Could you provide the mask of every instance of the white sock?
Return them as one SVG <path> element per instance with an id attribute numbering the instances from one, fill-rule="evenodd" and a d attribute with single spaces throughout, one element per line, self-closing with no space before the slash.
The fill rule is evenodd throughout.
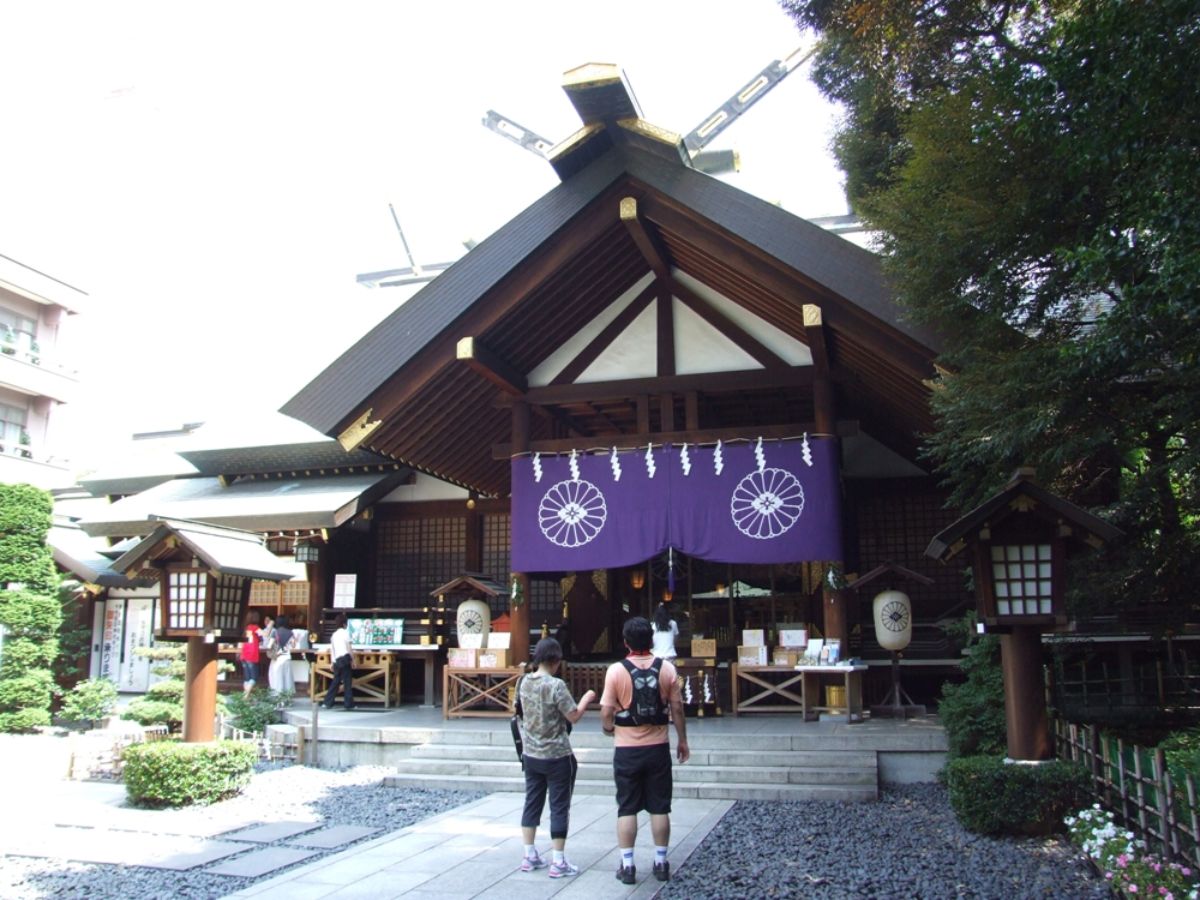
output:
<path id="1" fill-rule="evenodd" d="M 668 850 L 668 846 L 655 846 L 655 863 L 662 863 L 666 861 L 667 854 Z"/>
<path id="2" fill-rule="evenodd" d="M 553 862 L 560 865 L 565 862 L 565 852 L 562 850 L 554 849 L 552 852 Z"/>
<path id="3" fill-rule="evenodd" d="M 621 851 L 622 857 L 622 866 L 628 869 L 634 867 L 634 848 L 624 849 L 623 847 Z"/>
<path id="4" fill-rule="evenodd" d="M 524 845 L 524 856 L 528 859 L 533 859 L 537 857 L 537 852 L 534 844 L 527 845 Z"/>

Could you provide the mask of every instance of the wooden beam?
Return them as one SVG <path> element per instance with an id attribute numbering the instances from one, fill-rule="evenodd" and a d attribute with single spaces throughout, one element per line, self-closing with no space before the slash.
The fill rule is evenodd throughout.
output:
<path id="1" fill-rule="evenodd" d="M 649 397 L 645 394 L 641 394 L 636 397 L 636 410 L 637 432 L 640 435 L 649 434 L 650 430 L 649 407 Z"/>
<path id="2" fill-rule="evenodd" d="M 529 388 L 522 399 L 532 404 L 554 405 L 575 402 L 631 399 L 643 394 L 702 392 L 714 394 L 751 390 L 774 390 L 811 384 L 814 377 L 811 366 L 797 366 L 778 371 L 762 369 L 666 376 L 661 378 L 641 378 L 577 384 L 556 384 Z"/>
<path id="3" fill-rule="evenodd" d="M 659 396 L 660 422 L 660 430 L 664 432 L 672 432 L 675 430 L 674 407 L 674 395 L 670 393 L 664 393 Z"/>
<path id="4" fill-rule="evenodd" d="M 526 377 L 519 372 L 506 360 L 486 347 L 477 337 L 469 336 L 459 339 L 456 348 L 456 357 L 508 394 L 515 396 L 521 396 L 527 389 Z"/>
<path id="5" fill-rule="evenodd" d="M 576 380 L 599 356 L 642 312 L 658 292 L 657 282 L 651 282 L 646 288 L 593 338 L 551 381 L 552 385 L 570 384 Z"/>
<path id="6" fill-rule="evenodd" d="M 715 307 L 705 301 L 685 286 L 677 281 L 672 281 L 671 290 L 685 305 L 767 369 L 781 369 L 790 367 L 787 362 Z"/>
<path id="7" fill-rule="evenodd" d="M 670 278 L 670 270 L 666 254 L 658 241 L 646 228 L 644 224 L 638 217 L 637 198 L 625 197 L 620 202 L 620 219 L 633 240 L 639 251 L 659 280 L 665 282 Z"/>
<path id="8" fill-rule="evenodd" d="M 685 430 L 694 431 L 699 429 L 699 396 L 697 391 L 690 391 L 685 394 Z"/>
<path id="9" fill-rule="evenodd" d="M 644 449 L 649 438 L 656 445 L 668 443 L 679 445 L 683 443 L 696 444 L 713 444 L 718 440 L 753 439 L 759 437 L 770 439 L 794 438 L 806 433 L 814 434 L 814 423 L 799 423 L 790 425 L 752 426 L 613 436 L 601 436 L 578 439 L 532 440 L 524 452 L 565 453 L 573 449 L 582 451 L 607 450 L 614 446 L 619 450 Z M 497 444 L 492 447 L 492 460 L 509 460 L 515 452 L 512 444 Z M 852 420 L 838 422 L 837 434 L 840 438 L 859 434 L 859 422 Z"/>
<path id="10" fill-rule="evenodd" d="M 661 281 L 657 302 L 657 353 L 657 374 L 660 377 L 676 374 L 673 308 L 672 295 L 667 281 Z"/>
<path id="11" fill-rule="evenodd" d="M 814 402 L 814 415 L 817 433 L 826 434 L 830 432 L 835 420 L 836 410 L 830 373 L 831 369 L 821 307 L 810 304 L 805 304 L 802 311 L 806 337 L 813 360 L 814 379 L 812 383 Z"/>

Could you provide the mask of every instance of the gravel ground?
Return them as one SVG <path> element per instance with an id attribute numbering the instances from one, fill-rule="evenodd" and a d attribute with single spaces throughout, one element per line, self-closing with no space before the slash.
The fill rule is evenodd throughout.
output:
<path id="1" fill-rule="evenodd" d="M 242 795 L 206 808 L 215 819 L 228 818 L 231 828 L 240 828 L 249 818 L 261 821 L 294 820 L 320 822 L 326 825 L 359 825 L 392 831 L 485 796 L 481 792 L 415 791 L 381 787 L 383 778 L 392 768 L 362 766 L 339 771 L 315 769 L 305 766 L 262 766 Z M 0 897 L 27 900 L 40 897 L 119 898 L 219 898 L 261 880 L 272 878 L 287 870 L 282 868 L 257 879 L 208 874 L 199 869 L 181 872 L 139 867 L 88 864 L 55 860 L 0 856 Z M 299 864 L 308 864 L 320 858 L 316 855 Z"/>
<path id="2" fill-rule="evenodd" d="M 925 784 L 885 788 L 878 803 L 849 805 L 831 802 L 737 802 L 658 895 L 665 900 L 728 900 L 732 898 L 897 898 L 995 898 L 1001 900 L 1020 898 L 1112 898 L 1108 887 L 1065 839 L 995 839 L 972 834 L 957 823 L 942 786 Z"/>

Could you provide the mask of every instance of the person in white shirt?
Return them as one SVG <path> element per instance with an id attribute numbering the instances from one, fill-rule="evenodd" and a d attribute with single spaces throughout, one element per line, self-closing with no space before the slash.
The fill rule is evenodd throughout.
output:
<path id="1" fill-rule="evenodd" d="M 660 603 L 655 611 L 652 650 L 653 656 L 671 661 L 676 658 L 675 639 L 679 632 L 678 626 L 665 603 Z"/>
<path id="2" fill-rule="evenodd" d="M 331 657 L 333 665 L 332 681 L 323 702 L 324 708 L 332 708 L 337 695 L 339 684 L 344 684 L 343 705 L 346 710 L 354 709 L 353 693 L 352 648 L 346 625 L 346 614 L 339 614 L 335 621 L 335 630 L 331 636 Z"/>

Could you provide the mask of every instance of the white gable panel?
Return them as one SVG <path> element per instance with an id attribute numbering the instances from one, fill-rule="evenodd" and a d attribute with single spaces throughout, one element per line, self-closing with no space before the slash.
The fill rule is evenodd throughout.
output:
<path id="1" fill-rule="evenodd" d="M 681 375 L 757 369 L 764 368 L 761 364 L 678 299 L 673 297 L 674 332 L 676 373 Z"/>
<path id="2" fill-rule="evenodd" d="M 657 302 L 651 302 L 634 320 L 600 355 L 576 380 L 576 383 L 590 383 L 635 378 L 652 377 L 657 374 Z"/>
<path id="3" fill-rule="evenodd" d="M 552 380 L 569 363 L 614 319 L 650 284 L 654 277 L 652 271 L 647 273 L 578 332 L 563 343 L 560 347 L 533 370 L 527 374 L 527 383 L 531 386 L 544 386 L 550 384 Z M 653 347 L 650 361 L 652 369 L 656 366 Z M 655 304 L 651 303 L 649 308 L 653 309 Z"/>
<path id="4" fill-rule="evenodd" d="M 807 345 L 782 331 L 679 269 L 672 269 L 672 276 L 702 299 L 708 302 L 781 358 L 792 366 L 812 365 L 811 353 Z M 704 369 L 700 371 L 718 371 L 715 369 Z"/>

